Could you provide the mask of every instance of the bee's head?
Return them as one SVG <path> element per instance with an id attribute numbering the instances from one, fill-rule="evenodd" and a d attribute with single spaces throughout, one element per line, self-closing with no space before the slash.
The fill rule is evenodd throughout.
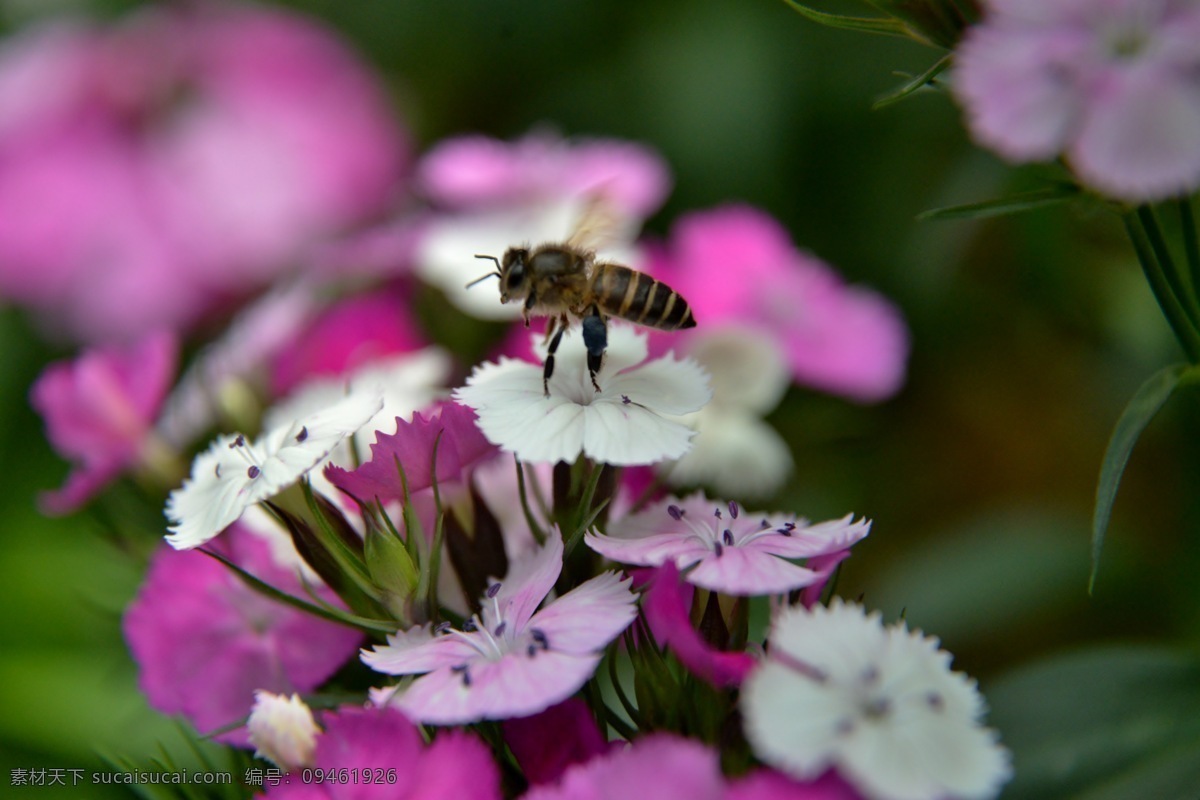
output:
<path id="1" fill-rule="evenodd" d="M 506 251 L 500 263 L 499 272 L 501 299 L 504 303 L 522 300 L 529 294 L 527 263 L 529 255 L 529 250 L 525 248 L 512 247 Z"/>
<path id="2" fill-rule="evenodd" d="M 512 247 L 508 249 L 499 261 L 495 256 L 477 254 L 476 258 L 490 260 L 496 264 L 496 270 L 468 283 L 467 289 L 492 276 L 500 279 L 501 302 L 506 303 L 524 299 L 529 293 L 527 278 L 527 264 L 529 253 L 528 249 Z"/>

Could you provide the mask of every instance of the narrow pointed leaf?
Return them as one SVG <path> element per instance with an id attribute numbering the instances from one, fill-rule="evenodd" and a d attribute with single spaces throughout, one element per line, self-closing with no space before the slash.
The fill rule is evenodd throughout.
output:
<path id="1" fill-rule="evenodd" d="M 1188 369 L 1187 365 L 1177 364 L 1160 370 L 1140 387 L 1122 413 L 1110 438 L 1103 460 L 1096 492 L 1092 531 L 1092 567 L 1089 582 L 1089 592 L 1094 588 L 1100 555 L 1116 494 L 1124 469 L 1139 436 L 1179 384 Z"/>
<path id="2" fill-rule="evenodd" d="M 373 619 L 360 616 L 328 607 L 315 605 L 278 589 L 251 574 L 220 554 L 202 547 L 199 551 L 219 561 L 234 572 L 246 584 L 257 591 L 270 598 L 315 616 L 350 627 L 357 628 L 369 633 L 378 632 L 390 633 L 395 631 L 396 625 L 393 621 Z"/>
<path id="3" fill-rule="evenodd" d="M 917 39 L 923 41 L 923 37 L 916 35 L 909 27 L 899 20 L 887 17 L 856 17 L 817 11 L 793 0 L 784 0 L 790 7 L 810 20 L 829 27 L 855 31 Z"/>
<path id="4" fill-rule="evenodd" d="M 872 109 L 879 109 L 904 99 L 933 82 L 951 63 L 951 55 L 945 55 L 925 71 L 912 78 L 900 86 L 877 99 L 873 104 Z"/>
<path id="5" fill-rule="evenodd" d="M 936 220 L 979 219 L 1023 212 L 1063 203 L 1078 197 L 1081 193 L 1079 188 L 1070 184 L 1060 184 L 1007 197 L 960 205 L 931 209 L 916 215 L 919 221 Z"/>

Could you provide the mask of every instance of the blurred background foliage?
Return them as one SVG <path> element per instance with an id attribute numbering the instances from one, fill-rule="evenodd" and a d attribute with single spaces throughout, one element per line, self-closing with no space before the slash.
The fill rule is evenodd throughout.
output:
<path id="1" fill-rule="evenodd" d="M 420 148 L 464 131 L 512 138 L 540 125 L 565 133 L 636 139 L 657 149 L 672 167 L 677 187 L 647 232 L 663 237 L 679 214 L 729 202 L 749 203 L 781 219 L 799 244 L 836 266 L 849 281 L 874 286 L 902 307 L 914 340 L 907 386 L 890 402 L 869 408 L 794 388 L 771 418 L 791 444 L 798 468 L 776 505 L 819 519 L 854 511 L 875 518 L 874 531 L 843 568 L 838 591 L 941 637 L 959 668 L 979 678 L 1002 734 L 1017 755 L 1017 779 L 1006 796 L 1064 796 L 1049 778 L 1079 762 L 1046 759 L 1045 742 L 1099 721 L 1106 711 L 1091 700 L 1121 697 L 1123 668 L 1198 721 L 1196 662 L 1184 655 L 1200 638 L 1200 544 L 1197 539 L 1200 418 L 1192 395 L 1175 396 L 1139 441 L 1121 487 L 1095 593 L 1087 596 L 1090 514 L 1101 457 L 1114 422 L 1140 382 L 1179 355 L 1114 215 L 1076 205 L 978 221 L 917 222 L 925 209 L 997 197 L 1040 185 L 1038 169 L 1012 169 L 969 143 L 950 98 L 930 90 L 876 112 L 871 101 L 935 61 L 939 53 L 908 42 L 820 28 L 776 0 L 665 0 L 656 3 L 463 0 L 298 0 L 282 4 L 313 14 L 338 30 L 385 79 Z M 161 747 L 181 762 L 197 763 L 177 726 L 146 709 L 120 636 L 119 613 L 138 585 L 138 565 L 111 545 L 94 517 L 43 519 L 33 507 L 37 491 L 59 485 L 67 467 L 51 453 L 25 395 L 44 362 L 66 354 L 41 341 L 17 311 L 0 312 L 0 449 L 7 457 L 0 500 L 0 767 L 103 767 L 105 757 L 154 758 Z M 137 4 L 115 0 L 0 0 L 6 33 L 53 13 L 118 14 Z M 1157 736 L 1178 736 L 1176 721 L 1147 721 Z M 126 796 L 89 787 L 62 796 Z M 1131 735 L 1133 750 L 1156 738 Z M 1116 708 L 1114 730 L 1129 732 Z"/>

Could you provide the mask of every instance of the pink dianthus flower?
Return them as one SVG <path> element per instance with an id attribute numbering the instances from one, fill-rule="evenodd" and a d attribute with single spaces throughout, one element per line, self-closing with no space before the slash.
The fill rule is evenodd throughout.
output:
<path id="1" fill-rule="evenodd" d="M 1132 202 L 1154 201 L 1195 190 L 1200 184 L 1200 6 L 1188 0 L 1061 0 L 1047 3 L 1030 0 L 991 0 L 984 22 L 970 29 L 956 52 L 954 90 L 966 110 L 969 129 L 979 142 L 1014 162 L 1043 161 L 1063 155 L 1082 182 L 1111 197 Z"/>

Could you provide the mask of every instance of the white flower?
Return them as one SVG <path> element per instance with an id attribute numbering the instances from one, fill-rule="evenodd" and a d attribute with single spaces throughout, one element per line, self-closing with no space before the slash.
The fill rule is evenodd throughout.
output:
<path id="1" fill-rule="evenodd" d="M 801 780 L 813 779 L 833 766 L 869 800 L 933 800 L 995 797 L 1011 774 L 1010 755 L 998 742 L 996 733 L 980 724 L 986 707 L 973 679 L 950 669 L 951 654 L 939 649 L 937 640 L 907 629 L 904 622 L 885 627 L 878 612 L 868 615 L 861 606 L 835 599 L 831 607 L 787 607 L 773 620 L 767 658 L 745 681 L 740 698 L 746 733 L 754 752 L 765 762 Z"/>
<path id="2" fill-rule="evenodd" d="M 685 351 L 710 373 L 713 390 L 712 401 L 697 412 L 683 418 L 697 433 L 690 451 L 677 461 L 662 467 L 661 471 L 671 484 L 677 486 L 707 485 L 720 495 L 753 498 L 770 496 L 782 486 L 792 467 L 791 453 L 777 431 L 761 418 L 777 406 L 790 383 L 790 372 L 783 354 L 766 334 L 741 327 L 727 326 L 691 333 Z"/>
<path id="3" fill-rule="evenodd" d="M 248 739 L 256 748 L 255 755 L 269 760 L 284 770 L 296 770 L 302 767 L 312 767 L 315 762 L 315 738 L 320 731 L 309 708 L 298 695 L 284 696 L 258 689 L 255 693 L 255 702 L 247 721 Z"/>
<path id="4" fill-rule="evenodd" d="M 670 355 L 644 363 L 648 352 L 645 336 L 623 326 L 609 325 L 607 353 L 597 379 L 601 389 L 597 393 L 588 375 L 582 338 L 575 329 L 563 339 L 556 356 L 555 371 L 549 383 L 550 397 L 543 396 L 542 366 L 506 358 L 477 367 L 462 388 L 455 390 L 455 399 L 477 411 L 479 427 L 490 441 L 527 462 L 573 461 L 582 453 L 596 461 L 617 465 L 647 464 L 684 455 L 690 445 L 691 428 L 670 418 L 699 410 L 711 397 L 705 372 L 692 359 L 679 360 Z"/>
<path id="5" fill-rule="evenodd" d="M 382 407 L 382 399 L 375 393 L 357 393 L 322 411 L 274 428 L 252 443 L 240 434 L 219 436 L 193 463 L 191 478 L 170 494 L 165 513 L 170 521 L 168 543 L 177 549 L 190 549 L 204 544 L 238 519 L 248 507 L 272 496 L 298 479 L 321 462 L 341 441 L 367 423 Z"/>

